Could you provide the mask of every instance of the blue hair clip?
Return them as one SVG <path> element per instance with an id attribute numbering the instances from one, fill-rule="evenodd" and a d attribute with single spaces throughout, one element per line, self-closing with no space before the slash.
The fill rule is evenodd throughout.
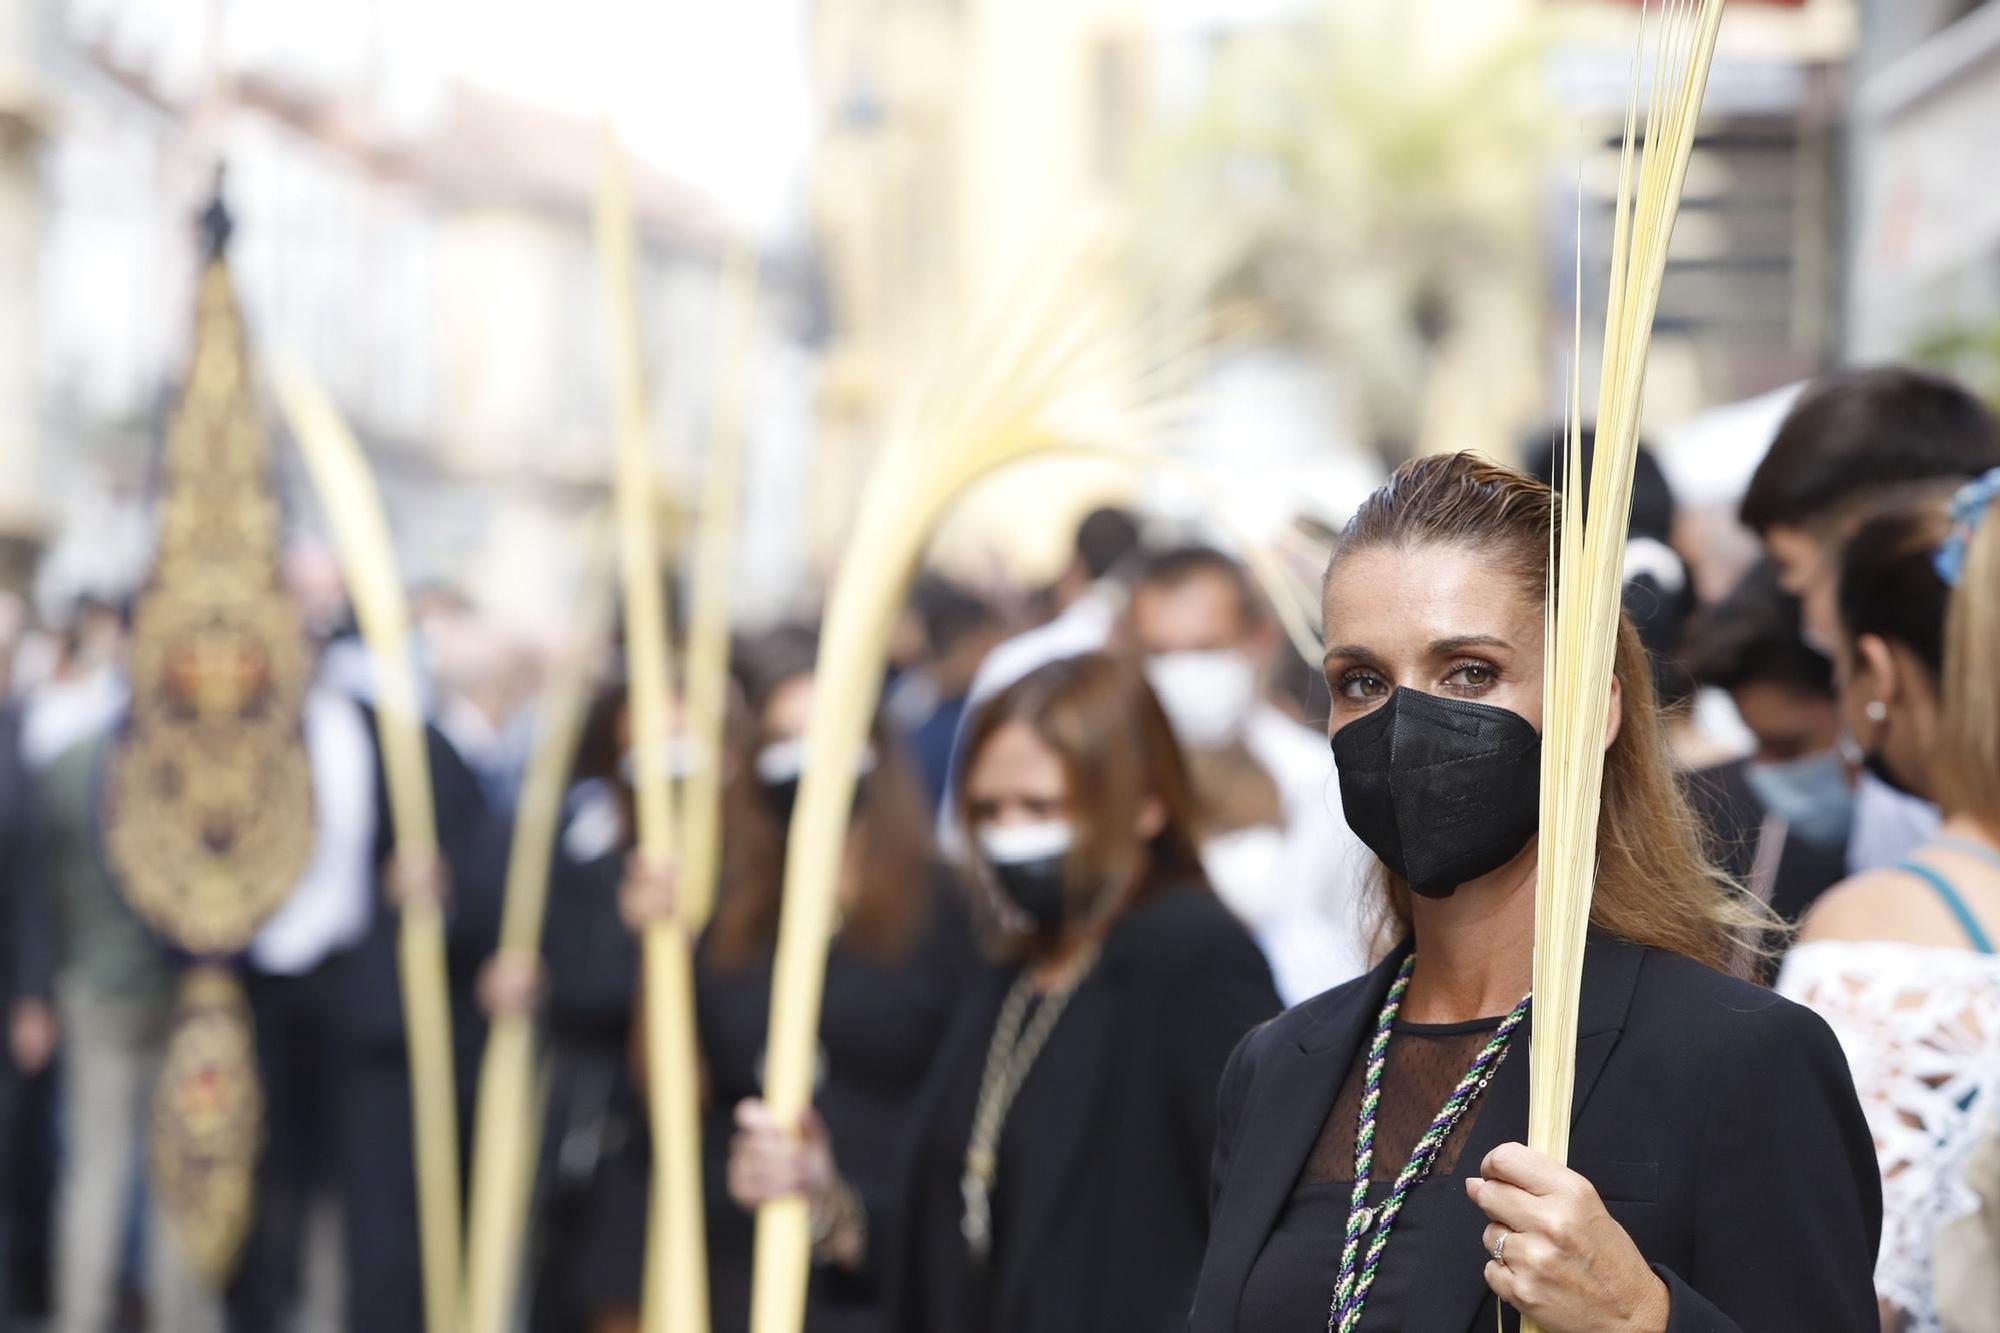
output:
<path id="1" fill-rule="evenodd" d="M 1985 512 L 2000 496 L 2000 466 L 1963 486 L 1954 496 L 1950 509 L 1950 531 L 1934 556 L 1934 567 L 1941 581 L 1954 588 L 1960 584 L 1969 545 Z"/>

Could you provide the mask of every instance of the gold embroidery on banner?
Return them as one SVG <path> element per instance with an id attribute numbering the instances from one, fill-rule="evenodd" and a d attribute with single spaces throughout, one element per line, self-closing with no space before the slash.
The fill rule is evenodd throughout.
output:
<path id="1" fill-rule="evenodd" d="M 184 396 L 166 438 L 157 563 L 135 611 L 132 641 L 132 707 L 109 777 L 107 851 L 131 904 L 150 925 L 191 953 L 210 957 L 239 951 L 294 887 L 309 855 L 312 835 L 310 772 L 301 734 L 301 714 L 310 665 L 296 610 L 278 582 L 280 513 L 269 483 L 269 450 L 246 379 L 241 331 L 226 269 L 218 260 L 202 276 L 195 355 Z"/>
<path id="2" fill-rule="evenodd" d="M 280 584 L 281 513 L 271 485 L 269 448 L 248 380 L 242 328 L 226 267 L 219 257 L 208 262 L 199 285 L 194 354 L 185 388 L 164 442 L 155 567 L 135 609 L 131 646 L 131 706 L 107 775 L 105 841 L 109 861 L 133 910 L 165 938 L 202 961 L 186 973 L 154 1103 L 152 1179 L 180 1243 L 197 1269 L 219 1286 L 233 1270 L 252 1221 L 263 1109 L 248 1000 L 222 960 L 241 951 L 295 887 L 310 854 L 314 828 L 310 772 L 301 719 L 311 664 L 296 609 Z"/>
<path id="3" fill-rule="evenodd" d="M 154 1096 L 151 1183 L 194 1269 L 218 1287 L 228 1280 L 253 1219 L 255 1165 L 260 1145 L 263 1099 L 256 1074 L 251 1021 L 246 998 L 235 976 L 219 965 L 196 965 L 183 978 L 174 1028 L 169 1039 Z"/>

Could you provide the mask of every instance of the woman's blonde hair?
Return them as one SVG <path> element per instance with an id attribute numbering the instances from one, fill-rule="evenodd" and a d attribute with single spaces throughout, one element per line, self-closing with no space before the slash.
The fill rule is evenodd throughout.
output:
<path id="1" fill-rule="evenodd" d="M 1945 810 L 1971 817 L 1991 836 L 2000 837 L 2000 680 L 1996 680 L 1995 660 L 2000 651 L 2000 499 L 1994 499 L 1970 517 L 1973 525 L 1946 612 L 1941 731 L 1936 768 L 1939 795 Z"/>
<path id="2" fill-rule="evenodd" d="M 1606 755 L 1598 844 L 1598 873 L 1591 914 L 1592 924 L 1627 941 L 1685 956 L 1720 970 L 1744 974 L 1778 919 L 1719 870 L 1706 849 L 1704 832 L 1673 769 L 1646 653 L 1630 621 L 1621 617 L 1613 669 L 1622 686 L 1622 723 Z M 1393 546 L 1418 559 L 1426 546 L 1453 545 L 1490 553 L 1529 599 L 1547 599 L 1552 530 L 1560 506 L 1555 492 L 1532 477 L 1465 452 L 1423 458 L 1404 464 L 1360 506 L 1335 547 L 1326 574 L 1330 580 L 1344 558 L 1359 550 Z M 1380 900 L 1385 926 L 1407 931 L 1411 921 L 1409 889 L 1384 870 Z"/>

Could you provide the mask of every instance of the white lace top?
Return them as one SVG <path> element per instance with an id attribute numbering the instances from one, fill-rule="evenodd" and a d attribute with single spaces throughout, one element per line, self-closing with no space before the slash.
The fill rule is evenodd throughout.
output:
<path id="1" fill-rule="evenodd" d="M 1931 1270 L 1932 1239 L 1943 1222 L 1975 1211 L 1977 1199 L 1963 1178 L 1963 1164 L 2000 1095 L 2000 957 L 1963 949 L 1892 942 L 1815 941 L 1796 946 L 1787 956 L 1776 989 L 1817 1011 L 1833 1028 L 1845 1053 L 1878 1150 L 1884 1189 L 1884 1229 L 1875 1278 L 1879 1296 L 1908 1313 L 1907 1333 L 1938 1333 Z"/>

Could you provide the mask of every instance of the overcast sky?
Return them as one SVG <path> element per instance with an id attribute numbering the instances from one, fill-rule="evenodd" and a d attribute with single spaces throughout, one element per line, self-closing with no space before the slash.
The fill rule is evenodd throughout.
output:
<path id="1" fill-rule="evenodd" d="M 631 148 L 713 195 L 734 217 L 768 233 L 794 203 L 810 132 L 804 33 L 806 0 L 564 0 L 433 0 L 445 11 L 446 57 L 462 73 L 544 104 L 586 114 L 611 113 Z"/>

